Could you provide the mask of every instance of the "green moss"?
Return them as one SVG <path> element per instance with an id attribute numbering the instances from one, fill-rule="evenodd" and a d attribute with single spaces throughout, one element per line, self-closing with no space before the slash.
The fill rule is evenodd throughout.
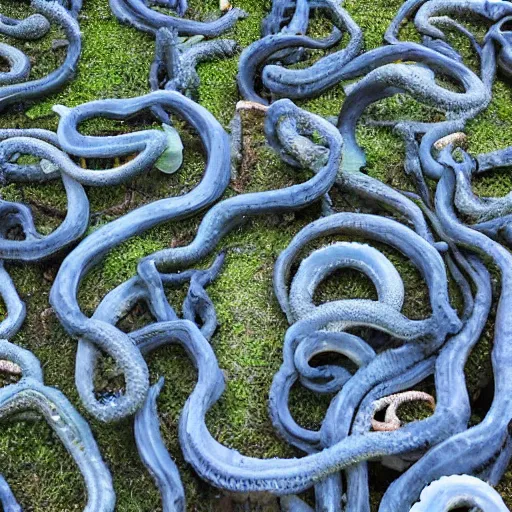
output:
<path id="1" fill-rule="evenodd" d="M 207 417 L 208 428 L 218 440 L 247 454 L 262 457 L 287 457 L 299 454 L 277 437 L 268 416 L 267 397 L 272 378 L 281 363 L 283 337 L 287 324 L 272 291 L 272 270 L 277 256 L 298 230 L 321 214 L 318 204 L 302 212 L 259 219 L 227 236 L 218 247 L 228 251 L 222 274 L 209 288 L 221 324 L 211 342 L 226 377 L 226 391 Z M 0 126 L 55 128 L 58 120 L 50 107 L 57 102 L 70 106 L 99 98 L 136 96 L 148 92 L 148 71 L 154 52 L 153 38 L 118 23 L 105 0 L 86 0 L 80 19 L 84 47 L 76 80 L 62 91 L 30 107 L 26 115 L 15 107 L 1 115 Z M 15 423 L 0 430 L 0 466 L 25 509 L 39 511 L 80 510 L 85 502 L 83 485 L 72 461 L 44 424 Z M 67 336 L 48 307 L 48 292 L 63 255 L 38 265 L 7 265 L 28 308 L 27 322 L 14 341 L 34 351 L 43 364 L 47 383 L 62 390 L 83 414 L 73 381 L 76 343 Z M 166 347 L 149 358 L 152 381 L 165 374 L 166 383 L 159 400 L 161 427 L 167 446 L 181 469 L 190 511 L 228 510 L 224 495 L 201 482 L 182 459 L 177 436 L 178 416 L 196 381 L 196 373 L 183 350 Z M 205 164 L 196 136 L 184 130 L 185 160 L 181 170 L 172 177 L 153 171 L 122 187 L 88 188 L 93 216 L 89 233 L 129 210 L 157 199 L 186 193 L 200 181 Z M 83 281 L 78 298 L 85 313 L 90 314 L 108 291 L 134 274 L 138 259 L 164 247 L 184 245 L 194 238 L 200 215 L 189 220 L 164 224 L 130 240 L 110 252 Z M 137 456 L 130 421 L 113 426 L 90 422 L 113 476 L 120 512 L 160 511 L 159 495 Z M 244 112 L 244 158 L 237 177 L 225 195 L 278 188 L 306 179 L 306 174 L 287 167 L 266 147 L 260 115 Z M 403 143 L 387 129 L 360 125 L 356 136 L 367 153 L 367 172 L 397 188 L 413 187 L 403 170 Z M 472 153 L 494 150 L 512 143 L 510 88 L 500 80 L 495 85 L 492 105 L 468 126 L 469 148 Z M 227 127 L 238 98 L 236 86 L 237 57 L 200 65 L 199 101 Z M 1 189 L 3 198 L 15 201 L 24 200 L 33 206 L 39 228 L 44 232 L 54 228 L 60 218 L 45 213 L 44 206 L 65 212 L 66 203 L 62 185 L 55 183 L 42 186 L 10 185 Z M 367 2 L 347 0 L 345 6 L 364 30 L 366 50 L 380 46 L 385 29 L 402 2 L 398 0 Z M 373 243 L 388 256 L 404 278 L 406 293 L 404 313 L 414 319 L 429 315 L 427 290 L 416 269 L 399 254 Z M 317 301 L 356 297 L 375 298 L 374 286 L 358 273 L 347 271 L 336 273 L 319 288 Z M 400 95 L 369 107 L 367 116 L 375 119 L 410 118 L 429 121 L 440 114 Z M 259 37 L 260 22 L 270 6 L 270 0 L 239 0 L 234 3 L 250 14 L 225 36 L 236 39 L 242 49 Z M 318 397 L 298 387 L 292 391 L 291 412 L 303 426 L 317 429 L 331 397 Z M 490 375 L 489 357 L 492 335 L 492 321 L 465 369 L 472 398 L 476 398 Z M 20 43 L 35 61 L 32 77 L 42 76 L 63 61 L 63 52 L 51 52 L 51 41 L 61 35 L 57 29 L 40 42 Z M 83 131 L 90 134 L 111 133 L 159 127 L 143 115 L 125 122 L 97 119 L 84 124 Z M 300 104 L 321 115 L 337 115 L 345 97 L 342 84 L 318 98 Z M 501 196 L 511 188 L 510 173 L 506 171 L 480 178 L 474 185 L 478 193 Z M 372 501 L 374 508 L 393 475 L 371 463 Z M 192 0 L 189 15 L 200 20 L 217 11 L 217 0 Z M 333 191 L 336 209 L 368 211 L 369 206 Z M 29 11 L 28 2 L 7 1 L 6 15 L 22 16 Z M 477 64 L 462 37 L 450 33 L 450 37 L 473 66 Z M 125 320 L 129 328 L 139 324 L 147 313 L 143 307 Z M 169 290 L 170 301 L 179 309 L 185 290 Z M 312 35 L 324 35 L 327 29 L 323 18 L 313 22 Z M 507 475 L 500 489 L 511 505 L 511 475 Z M 407 420 L 423 417 L 428 411 L 412 408 L 403 411 Z M 276 510 L 275 502 L 251 506 L 252 510 Z M 104 371 L 102 382 L 113 384 L 115 377 Z M 409 40 L 417 37 L 409 25 L 404 30 Z M 97 169 L 113 162 L 86 162 Z M 329 238 L 310 245 L 309 250 L 335 239 Z M 461 304 L 451 282 L 455 307 Z M 197 265 L 208 266 L 213 256 Z M 431 391 L 431 383 L 425 382 L 424 389 Z"/>

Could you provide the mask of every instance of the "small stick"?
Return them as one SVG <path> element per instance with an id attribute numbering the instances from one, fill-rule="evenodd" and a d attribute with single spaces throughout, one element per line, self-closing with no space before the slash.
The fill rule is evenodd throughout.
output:
<path id="1" fill-rule="evenodd" d="M 456 132 L 441 138 L 434 143 L 434 148 L 437 150 L 441 150 L 451 144 L 458 145 L 462 145 L 466 143 L 467 137 L 465 133 L 461 132 Z"/>
<path id="2" fill-rule="evenodd" d="M 254 110 L 258 111 L 265 112 L 267 111 L 269 107 L 260 103 L 251 101 L 239 100 L 236 105 L 236 109 L 237 111 L 244 110 Z"/>
<path id="3" fill-rule="evenodd" d="M 0 360 L 0 372 L 7 373 L 14 375 L 21 375 L 22 371 L 20 367 L 16 364 L 8 360 Z"/>

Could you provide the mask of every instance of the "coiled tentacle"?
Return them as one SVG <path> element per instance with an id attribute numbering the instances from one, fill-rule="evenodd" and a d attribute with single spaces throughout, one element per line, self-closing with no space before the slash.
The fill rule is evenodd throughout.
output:
<path id="1" fill-rule="evenodd" d="M 37 359 L 32 353 L 14 345 L 5 340 L 0 340 L 0 357 L 14 362 L 20 366 L 22 371 L 22 379 L 16 383 L 0 388 L 0 418 L 28 410 L 32 410 L 44 416 L 49 425 L 57 435 L 78 466 L 83 476 L 87 490 L 87 503 L 83 511 L 92 512 L 110 512 L 114 510 L 115 498 L 111 477 L 108 469 L 103 461 L 89 426 L 60 391 L 44 385 L 41 368 Z"/>
<path id="2" fill-rule="evenodd" d="M 109 250 L 135 234 L 140 233 L 164 221 L 182 219 L 195 213 L 216 200 L 224 191 L 229 181 L 230 163 L 230 149 L 227 134 L 208 111 L 176 92 L 162 90 L 143 97 L 126 100 L 112 100 L 111 111 L 122 115 L 158 104 L 173 111 L 191 124 L 200 137 L 207 155 L 205 174 L 201 182 L 190 192 L 182 196 L 167 198 L 146 205 L 97 230 L 89 236 L 70 253 L 61 265 L 50 294 L 50 301 L 65 329 L 72 335 L 81 339 L 80 343 L 91 345 L 91 357 L 97 357 L 97 347 L 107 352 L 115 359 L 124 372 L 127 390 L 124 395 L 105 404 L 99 403 L 92 385 L 81 388 L 81 397 L 87 410 L 96 417 L 104 421 L 112 421 L 134 413 L 141 406 L 149 387 L 147 367 L 142 357 L 127 335 L 103 321 L 88 318 L 82 313 L 77 300 L 77 292 L 81 279 L 98 260 Z M 97 140 L 81 136 L 77 140 L 83 140 L 91 153 L 103 150 L 104 146 L 115 144 L 115 137 Z M 145 144 L 144 138 L 136 140 L 127 135 L 128 144 L 121 143 L 117 151 L 121 154 L 128 147 Z M 82 107 L 83 116 L 89 115 L 87 107 Z M 90 111 L 96 112 L 94 102 Z M 74 143 L 75 134 L 69 142 Z"/>
<path id="3" fill-rule="evenodd" d="M 40 0 L 32 0 L 32 4 L 35 9 L 51 21 L 61 26 L 64 31 L 69 42 L 66 58 L 60 67 L 45 77 L 28 82 L 6 85 L 0 88 L 0 111 L 11 104 L 34 99 L 44 96 L 56 91 L 74 77 L 81 50 L 81 39 L 80 30 L 78 24 L 72 15 L 63 7 L 58 3 L 54 1 Z"/>
<path id="4" fill-rule="evenodd" d="M 161 28 L 165 27 L 177 30 L 180 35 L 203 35 L 206 37 L 213 37 L 217 36 L 231 28 L 238 20 L 243 18 L 247 15 L 243 10 L 236 8 L 230 10 L 223 16 L 214 21 L 208 22 L 202 22 L 169 16 L 148 7 L 143 0 L 109 0 L 110 6 L 114 14 L 121 22 L 129 24 L 142 31 L 154 34 Z"/>
<path id="5" fill-rule="evenodd" d="M 493 370 L 495 378 L 495 394 L 490 410 L 481 423 L 467 430 L 454 435 L 433 448 L 418 461 L 412 468 L 389 487 L 381 504 L 380 511 L 407 510 L 418 496 L 423 487 L 442 476 L 457 473 L 470 473 L 490 462 L 500 450 L 508 437 L 508 424 L 511 412 L 508 403 L 509 385 L 505 376 L 510 354 L 508 338 L 510 334 L 505 317 L 510 299 L 510 280 L 511 256 L 507 250 L 481 233 L 463 225 L 455 215 L 452 204 L 455 185 L 454 169 L 458 164 L 453 159 L 447 147 L 442 154 L 442 162 L 446 170 L 437 186 L 436 197 L 436 212 L 445 233 L 456 243 L 486 257 L 491 257 L 500 270 L 502 278 L 502 288 L 495 323 L 494 347 L 492 353 Z M 464 154 L 463 165 L 468 162 L 470 156 Z M 485 443 L 480 444 L 479 439 L 487 439 Z M 475 446 L 480 448 L 475 452 Z"/>

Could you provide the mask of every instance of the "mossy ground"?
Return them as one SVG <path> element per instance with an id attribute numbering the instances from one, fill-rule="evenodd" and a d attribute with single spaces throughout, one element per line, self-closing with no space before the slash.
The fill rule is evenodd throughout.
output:
<path id="1" fill-rule="evenodd" d="M 229 250 L 222 274 L 209 290 L 217 309 L 220 326 L 211 343 L 227 376 L 226 392 L 207 418 L 210 431 L 223 443 L 258 457 L 291 456 L 294 452 L 276 437 L 267 415 L 267 395 L 271 380 L 281 361 L 281 349 L 286 322 L 272 293 L 272 268 L 278 254 L 300 228 L 320 215 L 318 205 L 304 211 L 280 217 L 268 216 L 230 234 L 220 245 Z M 54 129 L 58 121 L 50 107 L 58 102 L 70 106 L 99 98 L 136 96 L 148 91 L 147 76 L 154 49 L 152 37 L 119 24 L 112 15 L 107 0 L 85 0 L 80 22 L 84 44 L 77 78 L 60 93 L 31 106 L 26 111 L 14 107 L 0 116 L 0 127 L 38 127 Z M 85 497 L 82 481 L 71 460 L 44 422 L 3 424 L 0 434 L 0 468 L 26 511 L 82 510 Z M 48 308 L 48 292 L 63 255 L 39 265 L 6 265 L 29 309 L 25 326 L 13 341 L 33 351 L 43 363 L 46 383 L 63 390 L 83 414 L 73 382 L 75 342 L 66 335 Z M 167 382 L 159 400 L 162 430 L 170 451 L 178 460 L 186 488 L 189 511 L 232 510 L 232 501 L 200 481 L 183 462 L 177 440 L 177 418 L 195 382 L 195 373 L 183 351 L 165 348 L 149 360 L 153 380 L 164 374 Z M 199 181 L 204 163 L 196 137 L 184 131 L 185 163 L 179 174 L 168 176 L 153 172 L 123 187 L 88 190 L 93 214 L 90 231 L 130 209 L 160 197 L 183 194 Z M 120 512 L 160 511 L 159 495 L 137 456 L 130 421 L 108 426 L 91 421 L 92 428 L 114 478 Z M 133 274 L 139 258 L 167 246 L 187 243 L 194 235 L 200 216 L 184 222 L 163 225 L 116 248 L 89 275 L 81 287 L 80 300 L 85 313 L 91 314 L 104 293 Z M 260 117 L 247 113 L 244 162 L 227 194 L 276 188 L 304 178 L 280 162 L 265 145 Z M 468 126 L 470 152 L 492 150 L 512 144 L 511 89 L 503 80 L 496 81 L 492 105 Z M 400 189 L 413 187 L 403 170 L 403 148 L 400 140 L 386 129 L 360 126 L 358 136 L 368 155 L 368 173 Z M 200 66 L 200 101 L 227 127 L 238 98 L 236 85 L 237 57 Z M 42 233 L 53 229 L 65 211 L 65 196 L 60 184 L 40 186 L 7 186 L 1 192 L 5 199 L 26 201 L 32 206 Z M 345 6 L 364 30 L 367 49 L 379 46 L 385 29 L 402 0 L 346 1 Z M 405 313 L 416 318 L 429 314 L 426 290 L 414 268 L 397 254 L 386 251 L 403 276 L 407 295 Z M 360 275 L 349 271 L 337 273 L 323 285 L 317 297 L 320 301 L 335 297 L 375 297 L 373 287 Z M 490 381 L 489 351 L 492 344 L 492 322 L 467 365 L 469 389 L 475 400 Z M 396 118 L 429 119 L 437 115 L 408 98 L 396 97 L 373 106 L 368 114 L 379 119 Z M 34 58 L 33 77 L 42 76 L 57 66 L 65 50 L 51 51 L 52 40 L 62 35 L 55 30 L 41 42 L 14 42 Z M 261 19 L 270 6 L 270 0 L 236 0 L 251 15 L 229 33 L 243 47 L 258 39 Z M 327 398 L 321 399 L 298 389 L 292 399 L 292 412 L 305 426 L 317 427 L 327 404 Z M 503 195 L 512 188 L 509 169 L 480 178 L 474 187 L 482 195 Z M 320 97 L 303 105 L 321 115 L 336 115 L 345 96 L 341 85 Z M 110 133 L 141 128 L 151 121 L 142 117 L 121 124 L 99 119 L 83 127 L 89 133 Z M 393 477 L 391 470 L 380 471 L 376 465 L 371 471 L 374 504 Z M 217 0 L 193 0 L 188 14 L 200 19 L 217 10 Z M 30 9 L 27 1 L 0 0 L 0 12 L 23 17 Z M 340 210 L 369 207 L 335 192 L 335 205 Z M 508 505 L 512 505 L 512 478 L 508 474 L 500 488 Z M 108 387 L 116 384 L 107 362 L 97 385 Z M 275 510 L 275 503 L 242 505 L 242 509 Z M 453 37 L 457 46 L 471 59 L 466 42 Z M 171 301 L 178 307 L 183 291 L 170 292 Z M 425 413 L 417 409 L 405 411 L 409 419 Z M 475 418 L 477 422 L 486 403 L 478 405 Z M 126 327 L 138 321 L 134 315 L 125 320 Z M 426 382 L 423 388 L 432 390 L 432 382 Z M 323 22 L 317 21 L 318 31 L 323 30 Z M 407 27 L 407 36 L 414 37 L 414 32 Z"/>

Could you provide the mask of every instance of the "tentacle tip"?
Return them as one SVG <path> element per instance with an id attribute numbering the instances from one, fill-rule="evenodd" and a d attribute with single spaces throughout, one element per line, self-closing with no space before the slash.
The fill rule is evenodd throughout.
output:
<path id="1" fill-rule="evenodd" d="M 447 243 L 442 241 L 438 242 L 436 242 L 433 244 L 436 249 L 441 253 L 445 253 L 448 251 L 449 247 Z"/>
<path id="2" fill-rule="evenodd" d="M 154 385 L 153 387 L 157 393 L 158 394 L 160 393 L 165 383 L 165 377 L 163 376 L 162 375 Z"/>
<path id="3" fill-rule="evenodd" d="M 57 104 L 52 107 L 53 112 L 54 112 L 61 117 L 68 115 L 71 110 L 70 108 L 63 105 Z"/>
<path id="4" fill-rule="evenodd" d="M 222 265 L 225 260 L 227 253 L 227 249 L 223 249 L 223 250 L 219 252 L 215 259 L 214 264 Z"/>
<path id="5" fill-rule="evenodd" d="M 230 12 L 236 12 L 236 17 L 239 19 L 244 19 L 249 17 L 249 13 L 246 11 L 242 9 L 238 8 L 234 8 L 230 9 Z"/>

